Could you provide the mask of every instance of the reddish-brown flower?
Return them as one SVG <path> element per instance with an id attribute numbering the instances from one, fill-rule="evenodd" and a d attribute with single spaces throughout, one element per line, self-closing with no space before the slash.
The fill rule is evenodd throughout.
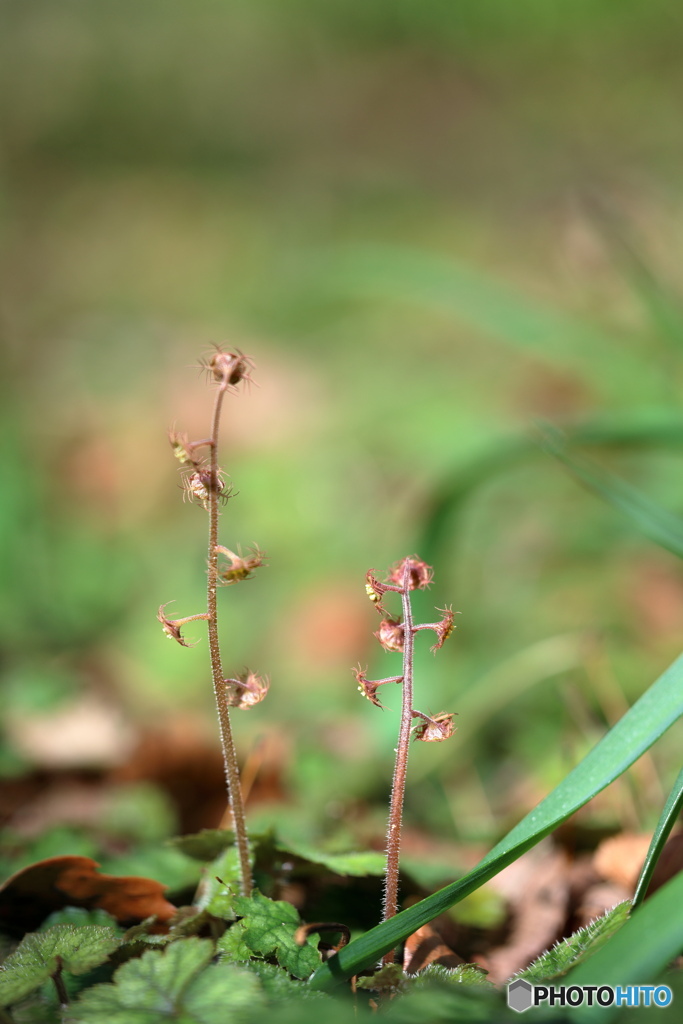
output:
<path id="1" fill-rule="evenodd" d="M 415 555 L 403 559 L 391 568 L 387 579 L 402 588 L 406 566 L 409 571 L 409 577 L 408 586 L 409 590 L 424 589 L 429 586 L 433 577 L 433 569 Z"/>
<path id="2" fill-rule="evenodd" d="M 404 628 L 399 619 L 387 618 L 382 621 L 378 630 L 373 634 L 387 651 L 400 652 L 404 651 Z"/>
<path id="3" fill-rule="evenodd" d="M 377 690 L 379 686 L 388 683 L 399 683 L 403 681 L 403 676 L 389 677 L 374 681 L 367 678 L 365 674 L 366 669 L 361 669 L 360 665 L 356 668 L 352 669 L 358 684 L 358 691 L 372 703 L 379 708 L 385 709 L 377 697 Z"/>
<path id="4" fill-rule="evenodd" d="M 259 703 L 264 699 L 269 689 L 270 681 L 267 677 L 261 677 L 245 668 L 245 671 L 234 678 L 223 679 L 227 692 L 229 706 L 245 710 L 250 708 Z"/>
<path id="5" fill-rule="evenodd" d="M 453 720 L 454 713 L 441 712 L 432 717 L 427 716 L 413 710 L 413 717 L 421 719 L 420 723 L 413 727 L 414 739 L 426 742 L 441 742 L 451 737 L 456 730 Z"/>
<path id="6" fill-rule="evenodd" d="M 187 623 L 191 621 L 202 620 L 209 620 L 210 617 L 208 613 L 202 613 L 173 620 L 164 615 L 164 610 L 168 603 L 173 603 L 168 601 L 167 603 L 159 607 L 157 617 L 162 625 L 163 630 L 167 637 L 173 639 L 182 646 L 187 647 L 197 646 L 188 642 L 181 636 L 181 628 Z"/>

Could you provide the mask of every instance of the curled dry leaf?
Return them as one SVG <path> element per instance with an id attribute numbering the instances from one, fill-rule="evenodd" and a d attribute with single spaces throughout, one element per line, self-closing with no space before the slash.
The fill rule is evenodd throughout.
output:
<path id="1" fill-rule="evenodd" d="M 403 969 L 408 974 L 416 974 L 430 964 L 435 964 L 448 968 L 454 968 L 465 962 L 461 957 L 445 944 L 440 934 L 429 922 L 420 928 L 407 938 L 404 946 Z"/>
<path id="2" fill-rule="evenodd" d="M 12 875 L 0 888 L 0 929 L 11 934 L 19 935 L 35 929 L 49 914 L 66 906 L 105 910 L 124 925 L 136 923 L 155 915 L 161 924 L 157 929 L 165 930 L 164 926 L 176 912 L 176 907 L 164 898 L 166 887 L 154 879 L 134 876 L 115 876 L 98 873 L 98 863 L 87 857 L 65 856 L 50 858 L 37 862 Z"/>

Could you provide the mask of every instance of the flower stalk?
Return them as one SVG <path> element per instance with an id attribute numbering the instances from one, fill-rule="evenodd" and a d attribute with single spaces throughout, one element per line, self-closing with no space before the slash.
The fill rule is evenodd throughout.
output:
<path id="1" fill-rule="evenodd" d="M 188 621 L 207 620 L 211 670 L 228 793 L 228 800 L 240 866 L 240 890 L 247 897 L 252 889 L 248 838 L 238 760 L 233 736 L 230 708 L 247 709 L 260 702 L 267 693 L 269 682 L 247 670 L 233 678 L 224 678 L 219 638 L 217 598 L 217 586 L 235 583 L 251 578 L 254 570 L 264 564 L 264 557 L 257 547 L 244 558 L 218 543 L 220 507 L 230 496 L 230 488 L 226 487 L 218 459 L 221 416 L 225 396 L 241 382 L 250 380 L 251 361 L 239 352 L 227 352 L 218 348 L 204 366 L 216 386 L 210 436 L 192 443 L 185 435 L 171 432 L 169 437 L 174 454 L 181 464 L 185 495 L 202 506 L 208 512 L 207 593 L 207 611 L 173 621 L 164 614 L 165 605 L 161 606 L 158 616 L 165 633 L 183 646 L 190 646 L 181 635 L 181 629 Z M 219 554 L 228 559 L 228 565 L 221 570 L 218 563 Z M 200 449 L 208 449 L 208 459 L 197 454 Z"/>
<path id="2" fill-rule="evenodd" d="M 432 717 L 413 708 L 414 668 L 414 637 L 417 632 L 427 629 L 436 633 L 437 639 L 431 650 L 437 652 L 454 629 L 452 609 L 440 609 L 444 617 L 435 623 L 414 624 L 411 603 L 411 592 L 416 589 L 425 589 L 431 582 L 433 574 L 432 568 L 415 556 L 401 560 L 391 570 L 383 583 L 370 570 L 366 575 L 366 593 L 383 618 L 375 636 L 386 651 L 403 653 L 403 667 L 401 676 L 388 676 L 378 680 L 369 680 L 361 668 L 354 669 L 359 691 L 377 707 L 384 708 L 377 696 L 378 686 L 390 683 L 402 684 L 402 707 L 392 784 L 386 842 L 386 865 L 383 910 L 383 921 L 388 920 L 398 912 L 398 900 L 401 832 L 410 742 L 411 738 L 427 742 L 441 742 L 454 733 L 453 713 L 440 712 Z M 402 616 L 397 618 L 388 614 L 383 604 L 387 593 L 401 594 Z M 390 950 L 383 958 L 384 965 L 394 961 L 394 951 Z M 415 718 L 419 724 L 412 725 Z"/>

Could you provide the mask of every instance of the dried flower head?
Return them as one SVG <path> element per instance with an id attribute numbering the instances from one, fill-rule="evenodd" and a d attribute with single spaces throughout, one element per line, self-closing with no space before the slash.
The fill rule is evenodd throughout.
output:
<path id="1" fill-rule="evenodd" d="M 454 614 L 452 608 L 435 609 L 442 613 L 443 617 L 441 621 L 432 626 L 437 635 L 437 640 L 430 650 L 434 652 L 442 647 L 444 643 L 450 636 L 455 628 L 454 621 Z"/>
<path id="2" fill-rule="evenodd" d="M 404 648 L 404 627 L 399 619 L 387 618 L 381 621 L 378 631 L 373 634 L 379 642 L 387 651 L 402 652 Z"/>
<path id="3" fill-rule="evenodd" d="M 245 668 L 245 671 L 234 678 L 228 678 L 223 680 L 226 689 L 229 706 L 245 710 L 250 708 L 264 700 L 270 685 L 268 677 L 261 677 Z"/>
<path id="4" fill-rule="evenodd" d="M 255 570 L 264 565 L 266 556 L 256 545 L 250 549 L 250 553 L 245 556 L 235 553 L 221 545 L 217 545 L 215 550 L 226 557 L 229 561 L 227 566 L 218 567 L 216 571 L 217 582 L 221 585 L 231 585 L 244 580 L 252 578 Z"/>
<path id="5" fill-rule="evenodd" d="M 201 613 L 173 620 L 164 615 L 165 608 L 171 601 L 159 607 L 157 618 L 162 625 L 163 630 L 167 637 L 176 640 L 181 646 L 188 647 L 197 646 L 188 642 L 181 636 L 181 629 L 187 622 L 199 620 L 208 620 L 210 617 L 208 613 Z"/>
<path id="6" fill-rule="evenodd" d="M 216 382 L 223 385 L 234 387 L 242 381 L 252 381 L 249 371 L 254 367 L 253 361 L 238 350 L 225 352 L 216 345 L 216 350 L 209 359 L 203 361 L 203 364 L 213 377 Z"/>
<path id="7" fill-rule="evenodd" d="M 409 579 L 408 586 L 409 590 L 426 589 L 431 583 L 433 576 L 433 569 L 415 555 L 403 559 L 390 569 L 387 580 L 403 588 L 403 583 L 406 565 L 409 571 Z"/>
<path id="8" fill-rule="evenodd" d="M 203 508 L 208 509 L 210 496 L 213 491 L 223 503 L 230 497 L 231 488 L 226 485 L 220 472 L 215 475 L 208 468 L 201 467 L 183 477 L 183 486 L 184 494 L 189 500 L 200 504 Z"/>
<path id="9" fill-rule="evenodd" d="M 441 712 L 432 717 L 427 716 L 413 710 L 413 716 L 421 719 L 420 723 L 413 728 L 414 739 L 426 742 L 441 742 L 451 737 L 456 730 L 453 720 L 454 713 Z"/>

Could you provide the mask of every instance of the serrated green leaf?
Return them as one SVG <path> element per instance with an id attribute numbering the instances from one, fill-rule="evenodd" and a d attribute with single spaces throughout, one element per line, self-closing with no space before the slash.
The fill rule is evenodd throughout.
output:
<path id="1" fill-rule="evenodd" d="M 235 920 L 234 901 L 241 891 L 241 871 L 238 848 L 232 845 L 222 851 L 206 868 L 196 903 L 196 907 L 224 920 Z M 250 864 L 253 868 L 254 856 L 253 847 L 250 841 Z"/>
<path id="2" fill-rule="evenodd" d="M 329 853 L 295 842 L 275 840 L 275 847 L 278 851 L 290 854 L 314 864 L 324 866 L 336 874 L 358 877 L 371 876 L 380 876 L 384 873 L 386 862 L 385 854 L 374 851 L 355 851 L 341 854 L 337 853 Z"/>
<path id="3" fill-rule="evenodd" d="M 430 964 L 411 979 L 411 989 L 416 989 L 437 982 L 449 985 L 465 985 L 482 986 L 491 991 L 495 991 L 495 987 L 487 978 L 486 970 L 474 964 L 461 964 L 454 968 L 449 968 L 436 964 Z"/>
<path id="4" fill-rule="evenodd" d="M 658 859 L 662 851 L 673 826 L 677 821 L 683 806 L 683 768 L 677 778 L 663 810 L 654 833 L 642 868 L 633 899 L 633 908 L 638 907 L 644 899 Z"/>
<path id="5" fill-rule="evenodd" d="M 204 829 L 195 834 L 174 837 L 167 840 L 166 844 L 181 852 L 186 856 L 203 862 L 216 859 L 223 851 L 235 845 L 235 834 L 232 830 L 216 829 Z"/>
<path id="6" fill-rule="evenodd" d="M 592 955 L 626 923 L 632 906 L 628 900 L 619 904 L 597 919 L 545 952 L 528 967 L 513 977 L 522 978 L 532 984 L 541 983 L 559 977 Z"/>
<path id="7" fill-rule="evenodd" d="M 389 995 L 393 995 L 406 990 L 409 984 L 408 978 L 399 964 L 393 963 L 384 965 L 371 976 L 357 978 L 357 988 Z"/>
<path id="8" fill-rule="evenodd" d="M 298 912 L 292 905 L 283 901 L 273 901 L 262 895 L 257 889 L 248 897 L 237 897 L 234 902 L 235 912 L 247 921 L 243 935 L 244 941 L 251 950 L 264 956 L 275 955 L 279 964 L 296 978 L 307 978 L 320 964 L 320 957 L 315 938 L 311 935 L 301 947 L 294 940 L 294 934 L 300 923 Z"/>
<path id="9" fill-rule="evenodd" d="M 139 959 L 124 964 L 116 973 L 112 984 L 96 986 L 85 992 L 69 1011 L 69 1024 L 163 1024 L 168 1021 L 176 1021 L 180 1024 L 223 1024 L 227 1019 L 236 1023 L 252 1019 L 252 1013 L 265 1007 L 266 1002 L 257 977 L 251 973 L 228 964 L 209 964 L 213 954 L 213 945 L 210 940 L 191 939 L 174 943 L 164 951 L 148 951 Z"/>
<path id="10" fill-rule="evenodd" d="M 117 934 L 122 934 L 122 930 L 114 917 L 102 909 L 94 909 L 90 910 L 78 907 L 65 907 L 54 912 L 47 917 L 38 930 L 43 932 L 58 924 L 67 924 L 76 927 L 81 927 L 91 925 L 110 928 Z"/>
<path id="11" fill-rule="evenodd" d="M 314 989 L 329 989 L 376 962 L 383 954 L 483 884 L 537 843 L 633 764 L 683 713 L 683 654 L 666 671 L 548 796 L 502 839 L 476 867 L 462 878 L 377 926 L 342 948 L 334 958 L 321 966 L 310 983 Z"/>
<path id="12" fill-rule="evenodd" d="M 253 951 L 245 941 L 244 935 L 248 924 L 246 918 L 232 924 L 218 941 L 216 949 L 228 962 L 240 962 L 249 961 L 253 955 Z"/>
<path id="13" fill-rule="evenodd" d="M 297 1001 L 303 1001 L 308 1004 L 312 1002 L 322 1002 L 329 1006 L 333 999 L 326 994 L 311 991 L 305 981 L 293 979 L 284 969 L 263 961 L 256 961 L 252 960 L 247 969 L 258 977 L 264 992 L 268 999 L 279 1007 L 286 1002 Z"/>
<path id="14" fill-rule="evenodd" d="M 24 998 L 50 978 L 60 967 L 76 975 L 82 974 L 105 962 L 109 956 L 120 944 L 120 939 L 110 928 L 95 926 L 78 926 L 59 924 L 46 931 L 28 934 L 0 968 L 0 1006 L 7 1006 Z"/>

